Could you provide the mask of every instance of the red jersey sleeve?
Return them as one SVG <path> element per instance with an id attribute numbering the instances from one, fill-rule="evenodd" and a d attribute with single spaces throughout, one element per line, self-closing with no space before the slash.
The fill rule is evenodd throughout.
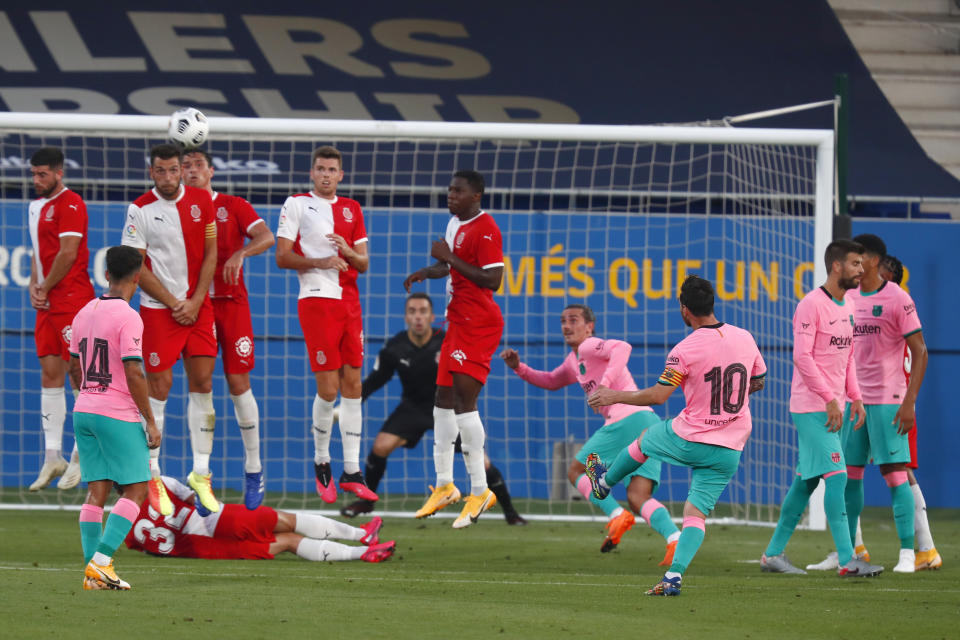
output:
<path id="1" fill-rule="evenodd" d="M 476 254 L 478 261 L 478 266 L 485 269 L 504 265 L 502 246 L 502 238 L 499 228 L 488 213 L 489 222 L 477 237 Z"/>
<path id="2" fill-rule="evenodd" d="M 250 237 L 250 231 L 254 224 L 263 220 L 249 202 L 242 198 L 236 197 L 234 203 L 234 212 L 236 216 L 238 224 L 240 228 L 246 236 Z"/>
<path id="3" fill-rule="evenodd" d="M 84 201 L 76 194 L 72 192 L 66 192 L 53 203 L 56 211 L 56 217 L 58 224 L 58 236 L 70 235 L 83 237 L 87 230 L 87 213 Z"/>

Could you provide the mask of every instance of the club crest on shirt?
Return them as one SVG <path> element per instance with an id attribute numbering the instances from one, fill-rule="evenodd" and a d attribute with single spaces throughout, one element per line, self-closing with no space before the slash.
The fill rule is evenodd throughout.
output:
<path id="1" fill-rule="evenodd" d="M 850 326 L 855 327 L 855 323 L 853 314 L 850 314 L 849 317 Z"/>
<path id="2" fill-rule="evenodd" d="M 455 242 L 455 246 L 456 248 L 460 248 L 465 238 L 465 232 L 461 231 L 457 236 Z"/>
<path id="3" fill-rule="evenodd" d="M 341 211 L 343 218 L 348 222 L 353 222 L 353 214 L 350 208 L 344 207 Z"/>
<path id="4" fill-rule="evenodd" d="M 327 361 L 325 354 L 322 350 L 318 350 L 316 354 L 316 360 L 319 365 L 324 365 Z"/>
<path id="5" fill-rule="evenodd" d="M 64 342 L 69 345 L 71 341 L 72 334 L 72 330 L 71 325 L 65 325 L 61 331 L 61 335 Z"/>
<path id="6" fill-rule="evenodd" d="M 458 349 L 451 353 L 451 357 L 458 362 L 458 364 L 462 366 L 466 358 L 465 354 L 462 350 Z"/>
<path id="7" fill-rule="evenodd" d="M 580 361 L 579 366 L 579 371 L 581 375 L 585 375 L 586 373 L 586 368 L 584 363 Z"/>
<path id="8" fill-rule="evenodd" d="M 157 366 L 160 364 L 160 360 L 159 356 L 157 352 L 152 352 L 149 356 L 149 362 L 151 366 Z"/>
<path id="9" fill-rule="evenodd" d="M 872 309 L 872 314 L 874 317 L 878 317 L 882 315 L 883 309 L 882 305 L 874 305 Z"/>
<path id="10" fill-rule="evenodd" d="M 218 221 L 225 222 L 228 218 L 228 213 L 226 207 L 219 207 L 216 214 Z"/>
<path id="11" fill-rule="evenodd" d="M 199 206 L 195 204 L 191 205 L 190 213 L 194 221 L 199 221 L 202 215 L 201 210 Z"/>
<path id="12" fill-rule="evenodd" d="M 238 355 L 242 357 L 248 357 L 253 351 L 253 344 L 251 339 L 247 336 L 242 336 L 235 342 L 235 349 Z"/>
<path id="13" fill-rule="evenodd" d="M 841 459 L 841 454 L 838 452 L 832 452 L 831 455 L 831 461 L 836 464 L 840 463 Z"/>

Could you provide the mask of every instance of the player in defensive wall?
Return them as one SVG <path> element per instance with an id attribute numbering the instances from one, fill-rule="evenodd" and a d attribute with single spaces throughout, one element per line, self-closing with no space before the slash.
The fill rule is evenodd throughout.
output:
<path id="1" fill-rule="evenodd" d="M 59 148 L 45 147 L 36 151 L 30 159 L 33 184 L 38 198 L 29 204 L 28 223 L 33 252 L 29 285 L 30 303 L 37 312 L 34 335 L 37 355 L 41 366 L 41 417 L 44 436 L 44 462 L 36 480 L 29 487 L 29 491 L 39 491 L 59 475 L 58 489 L 74 488 L 81 481 L 76 443 L 68 465 L 62 454 L 63 429 L 66 416 L 66 405 L 64 383 L 68 368 L 71 322 L 74 316 L 94 295 L 87 269 L 89 254 L 87 243 L 88 221 L 85 203 L 79 195 L 66 187 L 63 182 L 64 153 Z M 73 392 L 75 399 L 79 390 L 74 386 Z"/>
<path id="2" fill-rule="evenodd" d="M 263 471 L 260 455 L 260 421 L 259 408 L 250 386 L 250 373 L 255 363 L 255 348 L 248 295 L 243 276 L 244 258 L 260 254 L 272 247 L 275 241 L 273 234 L 248 201 L 239 197 L 216 192 L 212 188 L 214 169 L 210 154 L 201 148 L 184 151 L 182 162 L 184 184 L 207 191 L 212 198 L 217 229 L 217 261 L 210 291 L 217 337 L 220 348 L 224 372 L 244 447 L 244 503 L 248 509 L 254 509 L 262 502 L 264 491 Z"/>
<path id="3" fill-rule="evenodd" d="M 163 432 L 165 408 L 173 380 L 172 368 L 182 355 L 189 393 L 187 420 L 193 456 L 193 468 L 187 480 L 212 512 L 219 508 L 212 491 L 209 461 L 212 450 L 216 417 L 212 397 L 212 378 L 217 350 L 213 309 L 208 293 L 217 264 L 217 245 L 215 216 L 210 194 L 202 189 L 182 184 L 181 149 L 173 144 L 163 144 L 151 148 L 149 174 L 155 186 L 129 205 L 121 243 L 138 249 L 145 258 L 140 286 L 140 313 L 144 323 L 144 355 L 151 405 L 159 430 Z M 150 463 L 152 477 L 149 487 L 150 498 L 157 511 L 168 515 L 173 507 L 160 480 L 159 452 L 159 448 L 151 450 Z"/>
<path id="4" fill-rule="evenodd" d="M 375 492 L 386 470 L 387 459 L 397 447 L 415 448 L 426 432 L 434 428 L 432 409 L 437 388 L 436 381 L 441 348 L 445 334 L 443 330 L 432 326 L 435 319 L 432 301 L 426 293 L 415 292 L 406 297 L 404 318 L 407 328 L 390 338 L 378 354 L 372 371 L 363 382 L 362 397 L 364 401 L 388 382 L 397 372 L 402 386 L 401 400 L 384 422 L 367 457 L 364 471 L 366 485 Z M 506 522 L 511 525 L 524 525 L 528 522 L 515 510 L 507 487 L 499 469 L 485 456 L 486 481 L 503 512 Z M 371 512 L 376 504 L 372 501 L 360 499 L 340 509 L 341 514 L 348 517 Z M 460 448 L 459 439 L 455 448 Z"/>
<path id="5" fill-rule="evenodd" d="M 714 287 L 708 280 L 692 275 L 681 284 L 679 300 L 682 320 L 694 330 L 669 352 L 664 370 L 654 385 L 642 390 L 618 390 L 601 385 L 591 393 L 588 402 L 595 409 L 622 404 L 645 406 L 664 404 L 677 387 L 683 388 L 685 407 L 676 418 L 654 422 L 607 466 L 595 452 L 589 453 L 585 467 L 595 496 L 600 499 L 608 497 L 610 488 L 652 459 L 691 468 L 692 481 L 683 512 L 683 525 L 670 566 L 660 581 L 645 594 L 656 596 L 676 596 L 680 594 L 683 576 L 705 538 L 705 520 L 738 468 L 742 451 L 752 431 L 749 395 L 763 389 L 767 367 L 753 337 L 747 330 L 718 321 L 714 313 Z"/>
<path id="6" fill-rule="evenodd" d="M 867 234 L 853 239 L 866 247 L 864 274 L 857 298 L 857 373 L 877 384 L 878 378 L 887 389 L 887 399 L 904 398 L 899 406 L 887 405 L 886 414 L 896 411 L 894 420 L 876 419 L 874 427 L 883 439 L 892 439 L 903 458 L 901 431 L 912 422 L 906 435 L 909 461 L 903 464 L 913 501 L 912 517 L 916 549 L 912 564 L 908 561 L 914 546 L 905 547 L 901 535 L 901 560 L 893 570 L 902 573 L 940 568 L 944 563 L 934 544 L 922 491 L 913 470 L 917 468 L 917 426 L 912 401 L 905 411 L 915 384 L 919 387 L 916 375 L 922 379 L 926 370 L 927 354 L 913 300 L 899 285 L 903 280 L 903 266 L 897 258 L 886 254 L 886 247 L 880 238 Z M 851 459 L 862 460 L 863 438 L 873 439 L 873 433 L 861 434 L 844 428 L 844 452 L 850 477 L 847 481 L 847 516 L 853 523 L 863 507 L 863 465 L 851 469 Z M 905 529 L 910 512 L 904 513 L 905 503 L 901 484 L 890 487 L 897 533 Z M 829 570 L 837 567 L 837 553 L 833 550 L 822 562 L 806 566 L 808 570 Z M 855 550 L 868 556 L 857 525 Z M 872 410 L 876 415 L 884 411 L 883 403 L 872 408 L 866 404 L 868 428 Z M 881 446 L 870 448 L 872 459 L 887 455 Z M 891 355 L 900 341 L 904 343 L 896 362 Z M 902 367 L 904 378 L 901 382 L 892 371 L 893 367 Z M 882 250 L 884 254 L 874 266 L 874 258 Z M 882 366 L 882 372 L 871 371 L 871 367 Z M 874 271 L 883 281 L 877 286 Z M 867 383 L 860 382 L 866 396 Z M 869 338 L 869 344 L 861 344 Z"/>
<path id="7" fill-rule="evenodd" d="M 472 170 L 462 170 L 455 173 L 448 187 L 447 202 L 451 214 L 444 237 L 432 243 L 430 256 L 438 261 L 407 276 L 403 285 L 409 293 L 411 284 L 428 279 L 447 277 L 448 303 L 446 309 L 447 331 L 442 344 L 437 376 L 437 388 L 433 415 L 435 436 L 434 457 L 437 482 L 426 502 L 414 515 L 418 518 L 427 517 L 460 499 L 460 492 L 453 482 L 453 461 L 458 435 L 472 489 L 460 514 L 454 521 L 453 528 L 464 528 L 476 522 L 481 514 L 496 503 L 496 497 L 487 485 L 485 467 L 485 430 L 477 408 L 477 399 L 490 371 L 490 362 L 501 338 L 504 324 L 501 312 L 492 295 L 501 285 L 503 270 L 502 237 L 496 221 L 480 207 L 485 185 L 482 174 Z"/>
<path id="8" fill-rule="evenodd" d="M 289 196 L 282 207 L 277 234 L 276 262 L 279 268 L 295 270 L 299 279 L 298 314 L 317 388 L 312 410 L 312 429 L 315 447 L 314 466 L 317 492 L 325 503 L 335 502 L 338 488 L 333 480 L 329 449 L 337 394 L 341 394 L 340 427 L 344 461 L 339 483 L 341 490 L 353 493 L 359 498 L 374 501 L 379 498 L 364 483 L 359 461 L 362 432 L 361 394 L 362 390 L 363 338 L 362 315 L 357 284 L 358 273 L 366 272 L 369 265 L 368 242 L 362 210 L 357 202 L 337 195 L 336 190 L 344 175 L 341 153 L 333 147 L 319 147 L 312 153 L 310 173 L 313 191 Z"/>
<path id="9" fill-rule="evenodd" d="M 839 433 L 845 418 L 844 404 L 848 398 L 853 404 L 849 416 L 855 430 L 861 428 L 866 417 L 856 372 L 854 333 L 855 302 L 849 292 L 857 287 L 863 274 L 863 246 L 850 240 L 837 240 L 827 246 L 824 257 L 828 275 L 826 283 L 809 293 L 798 303 L 793 319 L 794 346 L 793 350 L 794 370 L 791 387 L 790 413 L 798 434 L 798 459 L 796 476 L 784 499 L 775 531 L 761 559 L 761 569 L 766 572 L 798 574 L 806 573 L 789 562 L 784 551 L 809 501 L 810 496 L 822 478 L 825 484 L 824 508 L 834 543 L 838 552 L 838 575 L 842 577 L 868 577 L 880 574 L 884 569 L 855 556 L 844 496 L 847 480 L 847 470 Z"/>
<path id="10" fill-rule="evenodd" d="M 271 559 L 282 552 L 289 552 L 307 560 L 323 562 L 358 560 L 375 563 L 391 558 L 396 546 L 394 541 L 380 542 L 378 536 L 383 523 L 378 516 L 360 527 L 354 527 L 317 514 L 280 512 L 262 504 L 252 511 L 239 504 L 222 504 L 218 512 L 211 513 L 196 503 L 196 495 L 191 489 L 173 478 L 163 476 L 162 480 L 174 505 L 174 515 L 164 516 L 152 508 L 147 500 L 143 502 L 125 541 L 128 548 L 159 556 L 211 559 Z M 358 541 L 361 546 L 345 545 L 331 539 Z"/>
<path id="11" fill-rule="evenodd" d="M 582 304 L 570 304 L 561 313 L 561 332 L 571 351 L 559 366 L 548 372 L 533 369 L 521 361 L 518 351 L 509 348 L 500 353 L 503 360 L 523 380 L 538 387 L 553 390 L 578 383 L 588 395 L 601 386 L 621 391 L 636 391 L 637 387 L 627 365 L 633 348 L 629 343 L 612 339 L 605 340 L 595 336 L 596 316 L 590 307 Z M 605 419 L 603 426 L 592 435 L 577 453 L 568 470 L 568 478 L 582 495 L 604 511 L 608 518 L 607 533 L 600 552 L 608 552 L 614 549 L 635 521 L 634 515 L 609 495 L 601 500 L 593 495 L 590 482 L 584 472 L 588 453 L 595 452 L 604 460 L 611 460 L 659 419 L 648 406 L 617 404 L 597 410 Z M 680 533 L 667 510 L 652 494 L 660 480 L 661 464 L 659 460 L 649 460 L 630 474 L 627 490 L 629 508 L 640 516 L 665 539 L 667 547 L 661 566 L 670 566 Z"/>
<path id="12" fill-rule="evenodd" d="M 119 246 L 110 248 L 106 254 L 108 292 L 85 305 L 74 317 L 70 348 L 70 377 L 75 389 L 79 390 L 73 416 L 79 451 L 82 479 L 88 483 L 88 491 L 80 512 L 79 523 L 85 567 L 83 590 L 128 590 L 130 585 L 118 577 L 113 567 L 113 556 L 132 526 L 142 502 L 148 497 L 147 484 L 151 477 L 148 449 L 160 447 L 161 435 L 152 412 L 142 367 L 143 319 L 128 305 L 142 276 L 142 256 L 135 248 Z M 103 508 L 115 482 L 122 493 L 103 527 Z"/>

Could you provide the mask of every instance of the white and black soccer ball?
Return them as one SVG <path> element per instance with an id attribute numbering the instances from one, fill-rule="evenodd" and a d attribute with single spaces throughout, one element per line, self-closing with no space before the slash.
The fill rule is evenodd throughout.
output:
<path id="1" fill-rule="evenodd" d="M 186 149 L 200 147 L 205 141 L 209 132 L 209 123 L 205 115 L 196 108 L 183 108 L 174 112 L 169 119 L 168 136 L 171 141 Z"/>

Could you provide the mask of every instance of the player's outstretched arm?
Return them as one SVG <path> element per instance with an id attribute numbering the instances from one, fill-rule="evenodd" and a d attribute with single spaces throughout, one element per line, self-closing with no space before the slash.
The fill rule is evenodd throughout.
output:
<path id="1" fill-rule="evenodd" d="M 627 404 L 639 406 L 650 406 L 663 404 L 677 387 L 658 383 L 643 390 L 627 391 L 618 391 L 602 386 L 598 387 L 588 398 L 588 404 L 596 410 L 601 407 L 616 404 Z"/>
<path id="2" fill-rule="evenodd" d="M 428 267 L 420 269 L 408 275 L 403 284 L 404 288 L 409 292 L 412 284 L 423 281 L 427 279 L 436 279 L 445 277 L 449 275 L 449 266 L 445 263 L 439 261 Z"/>
<path id="3" fill-rule="evenodd" d="M 508 348 L 501 353 L 501 357 L 517 374 L 523 380 L 537 387 L 549 390 L 556 390 L 572 384 L 576 382 L 576 373 L 568 364 L 566 360 L 559 366 L 549 372 L 534 369 L 520 361 L 518 351 Z"/>
<path id="4" fill-rule="evenodd" d="M 365 401 L 370 395 L 386 385 L 393 376 L 395 372 L 395 364 L 390 358 L 387 349 L 385 348 L 380 351 L 375 362 L 373 370 L 362 383 L 361 401 Z"/>

